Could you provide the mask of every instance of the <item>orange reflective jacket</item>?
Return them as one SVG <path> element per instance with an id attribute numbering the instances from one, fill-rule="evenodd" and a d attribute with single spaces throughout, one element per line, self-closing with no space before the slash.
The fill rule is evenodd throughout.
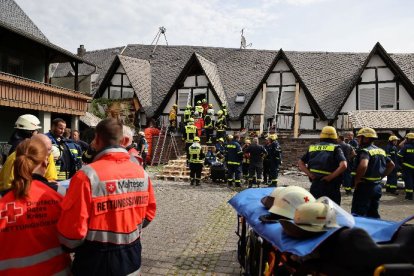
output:
<path id="1" fill-rule="evenodd" d="M 128 152 L 122 148 L 110 148 L 101 152 L 95 157 L 94 162 L 78 171 L 71 180 L 69 188 L 62 204 L 62 214 L 58 224 L 58 230 L 61 235 L 60 239 L 63 244 L 69 248 L 74 248 L 82 244 L 84 240 L 92 242 L 106 243 L 118 245 L 125 245 L 136 241 L 140 236 L 143 220 L 151 221 L 154 217 L 156 208 L 155 198 L 151 182 L 148 175 L 140 165 L 131 161 Z"/>
<path id="2" fill-rule="evenodd" d="M 65 275 L 69 272 L 70 258 L 68 254 L 64 253 L 59 242 L 56 224 L 61 212 L 59 204 L 62 200 L 62 196 L 40 181 L 33 180 L 29 189 L 28 198 L 16 200 L 13 191 L 9 191 L 5 196 L 0 199 L 0 242 L 2 249 L 0 252 L 0 275 L 51 275 L 60 274 Z"/>

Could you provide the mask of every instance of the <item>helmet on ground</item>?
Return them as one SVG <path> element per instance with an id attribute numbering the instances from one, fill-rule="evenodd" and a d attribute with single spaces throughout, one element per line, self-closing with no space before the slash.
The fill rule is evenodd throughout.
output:
<path id="1" fill-rule="evenodd" d="M 305 189 L 301 187 L 295 186 L 290 186 L 285 188 L 282 192 L 275 196 L 274 202 L 273 206 L 269 210 L 269 212 L 287 218 L 293 219 L 296 209 L 301 205 L 306 203 L 314 202 L 316 198 Z"/>
<path id="2" fill-rule="evenodd" d="M 414 139 L 414 133 L 412 132 L 411 132 L 405 135 L 407 136 L 404 136 L 408 139 Z"/>
<path id="3" fill-rule="evenodd" d="M 389 141 L 396 141 L 400 140 L 397 136 L 393 135 L 391 135 L 388 140 Z"/>
<path id="4" fill-rule="evenodd" d="M 207 103 L 207 100 L 204 98 L 202 101 L 202 103 Z"/>
<path id="5" fill-rule="evenodd" d="M 221 110 L 220 109 L 217 113 L 218 117 L 219 116 L 223 115 L 223 111 Z"/>
<path id="6" fill-rule="evenodd" d="M 358 131 L 357 136 L 357 137 L 362 136 L 366 137 L 367 138 L 378 138 L 376 131 L 374 129 L 366 127 L 367 128 L 363 128 Z"/>
<path id="7" fill-rule="evenodd" d="M 143 131 L 139 131 L 138 135 L 139 134 L 141 136 L 145 136 L 145 133 Z"/>
<path id="8" fill-rule="evenodd" d="M 278 138 L 277 134 L 270 134 L 270 136 L 269 134 L 267 138 L 273 140 L 274 141 L 278 139 Z"/>
<path id="9" fill-rule="evenodd" d="M 216 141 L 223 142 L 224 142 L 224 139 L 222 138 L 220 138 Z"/>
<path id="10" fill-rule="evenodd" d="M 213 104 L 211 102 L 208 106 L 209 108 L 213 108 Z"/>
<path id="11" fill-rule="evenodd" d="M 198 102 L 197 100 L 197 105 L 200 105 L 201 103 L 200 99 Z"/>
<path id="12" fill-rule="evenodd" d="M 234 138 L 233 135 L 229 134 L 228 136 L 227 134 L 227 138 L 230 140 L 232 140 Z"/>
<path id="13" fill-rule="evenodd" d="M 40 121 L 36 116 L 29 114 L 26 114 L 19 116 L 15 123 L 15 128 L 18 129 L 34 131 L 35 130 L 41 129 L 40 122 Z"/>
<path id="14" fill-rule="evenodd" d="M 331 126 L 324 126 L 320 134 L 320 138 L 323 139 L 336 139 L 338 138 L 337 133 L 335 128 Z"/>
<path id="15" fill-rule="evenodd" d="M 314 235 L 319 233 L 324 232 L 332 228 L 336 228 L 340 227 L 336 221 L 336 213 L 333 207 L 325 203 L 319 202 L 315 202 L 307 204 L 303 204 L 296 209 L 294 217 L 294 221 L 286 220 L 282 219 L 280 222 L 286 234 L 293 237 L 297 238 L 301 238 L 310 237 Z"/>
<path id="16" fill-rule="evenodd" d="M 200 138 L 197 136 L 195 136 L 193 140 L 195 142 L 200 142 Z"/>

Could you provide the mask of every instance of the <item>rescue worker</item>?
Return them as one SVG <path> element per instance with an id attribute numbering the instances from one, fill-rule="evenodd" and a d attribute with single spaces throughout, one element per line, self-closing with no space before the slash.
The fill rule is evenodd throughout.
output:
<path id="1" fill-rule="evenodd" d="M 406 135 L 406 141 L 402 149 L 398 153 L 398 160 L 403 172 L 403 177 L 405 185 L 405 199 L 409 200 L 413 200 L 414 177 L 414 133 L 412 132 Z"/>
<path id="2" fill-rule="evenodd" d="M 381 197 L 381 179 L 391 173 L 395 166 L 391 159 L 387 157 L 384 150 L 375 146 L 373 142 L 378 137 L 374 129 L 370 128 L 363 128 L 358 131 L 357 136 L 359 147 L 355 161 L 354 184 L 355 188 L 352 201 L 351 213 L 356 215 L 377 218 L 381 218 L 378 211 L 379 201 Z"/>
<path id="3" fill-rule="evenodd" d="M 200 139 L 198 136 L 194 137 L 194 142 L 189 148 L 189 155 L 190 177 L 190 185 L 194 185 L 198 186 L 200 185 L 201 177 L 205 155 L 200 144 Z"/>
<path id="4" fill-rule="evenodd" d="M 352 193 L 352 185 L 353 187 L 351 172 L 351 167 L 352 161 L 355 155 L 356 155 L 355 151 L 352 146 L 347 143 L 345 143 L 345 139 L 343 135 L 338 135 L 338 144 L 341 148 L 343 152 L 347 162 L 347 168 L 343 174 L 343 178 L 342 185 L 347 195 L 351 195 Z"/>
<path id="5" fill-rule="evenodd" d="M 197 127 L 195 126 L 194 125 L 194 119 L 192 118 L 191 117 L 188 123 L 185 127 L 185 134 L 182 139 L 185 141 L 185 151 L 187 155 L 187 160 L 188 162 L 189 158 L 189 152 L 188 150 L 194 141 L 194 137 L 198 135 L 196 135 L 197 131 Z M 187 162 L 187 166 L 189 163 Z"/>
<path id="6" fill-rule="evenodd" d="M 270 154 L 267 154 L 264 159 L 263 162 L 263 183 L 269 185 L 271 185 L 271 180 L 269 172 L 270 162 L 269 155 Z M 269 138 L 270 137 L 266 137 L 264 148 L 269 153 L 270 149 L 270 144 L 271 146 L 272 140 L 267 138 Z"/>
<path id="7" fill-rule="evenodd" d="M 225 149 L 224 140 L 223 138 L 219 138 L 217 141 L 216 146 L 215 144 L 216 151 L 216 155 L 219 160 L 221 160 L 223 159 L 225 155 L 225 151 L 226 151 Z"/>
<path id="8" fill-rule="evenodd" d="M 247 138 L 246 138 L 242 147 L 243 154 L 242 165 L 242 173 L 245 183 L 249 184 L 249 175 L 250 157 L 250 153 L 246 152 L 246 150 L 251 144 L 251 140 Z"/>
<path id="9" fill-rule="evenodd" d="M 269 163 L 269 176 L 271 184 L 270 183 L 269 187 L 277 187 L 278 177 L 279 168 L 281 164 L 282 160 L 282 150 L 277 140 L 278 138 L 277 134 L 270 134 L 268 138 L 269 142 L 268 151 L 267 151 Z"/>
<path id="10" fill-rule="evenodd" d="M 197 136 L 201 137 L 203 128 L 204 128 L 204 124 L 205 125 L 203 117 L 199 116 L 198 113 L 199 112 L 195 112 L 196 115 L 197 113 L 196 118 L 194 124 L 196 126 L 197 130 Z"/>
<path id="11" fill-rule="evenodd" d="M 0 242 L 3 248 L 0 252 L 0 275 L 68 275 L 70 267 L 70 256 L 62 250 L 57 234 L 56 224 L 61 214 L 61 202 L 63 197 L 55 191 L 40 181 L 33 178 L 33 172 L 43 176 L 47 166 L 49 155 L 46 145 L 38 139 L 28 139 L 18 145 L 15 152 L 16 156 L 14 167 L 14 179 L 10 189 L 2 193 L 0 200 L 0 210 L 2 210 L 0 218 Z"/>
<path id="12" fill-rule="evenodd" d="M 223 138 L 224 140 L 225 136 L 226 130 L 227 127 L 224 115 L 222 110 L 219 110 L 217 113 L 218 116 L 215 127 L 216 131 L 216 139 Z"/>
<path id="13" fill-rule="evenodd" d="M 259 139 L 256 137 L 253 138 L 253 143 L 247 147 L 244 151 L 244 152 L 249 154 L 250 156 L 249 173 L 249 182 L 248 187 L 251 188 L 253 184 L 257 184 L 259 188 L 262 179 L 263 165 L 263 160 L 264 158 L 267 154 L 267 152 L 263 146 L 259 144 Z"/>
<path id="14" fill-rule="evenodd" d="M 0 171 L 0 191 L 10 189 L 12 182 L 14 178 L 14 163 L 16 158 L 15 147 L 14 149 L 7 158 L 3 165 L 2 169 Z M 54 182 L 58 179 L 56 166 L 54 160 L 52 153 L 51 155 L 52 147 L 50 140 L 47 146 L 49 153 L 48 165 L 46 170 L 45 177 L 49 181 Z M 30 124 L 29 121 L 24 121 L 17 119 L 21 123 L 20 126 L 21 127 L 30 128 Z M 32 138 L 40 134 L 36 134 L 32 136 L 26 138 Z M 26 127 L 23 124 L 27 123 Z M 42 137 L 46 136 L 42 134 Z M 45 137 L 49 140 L 47 136 Z M 23 115 L 18 118 L 23 116 Z"/>
<path id="15" fill-rule="evenodd" d="M 201 100 L 197 101 L 197 103 L 195 107 L 194 113 L 197 112 L 199 117 L 203 117 L 202 116 L 204 110 L 202 106 L 202 102 L 200 101 Z"/>
<path id="16" fill-rule="evenodd" d="M 208 104 L 208 108 L 207 112 L 210 111 L 213 116 L 215 112 L 213 108 L 213 104 L 209 103 L 211 104 Z"/>
<path id="17" fill-rule="evenodd" d="M 36 116 L 29 114 L 26 114 L 19 116 L 15 123 L 15 127 L 14 125 L 15 130 L 10 138 L 8 143 L 11 147 L 7 155 L 7 156 L 11 154 L 15 149 L 18 145 L 19 143 L 28 138 L 31 138 L 34 133 L 41 129 L 40 121 Z"/>
<path id="18" fill-rule="evenodd" d="M 177 126 L 177 108 L 178 108 L 177 104 L 173 104 L 173 105 L 169 113 L 169 132 L 174 133 L 176 132 Z"/>
<path id="19" fill-rule="evenodd" d="M 241 173 L 241 163 L 243 152 L 241 148 L 240 144 L 233 140 L 233 135 L 228 135 L 227 139 L 227 143 L 225 146 L 225 152 L 226 150 L 225 157 L 226 164 L 228 171 L 228 175 L 227 179 L 229 188 L 233 185 L 233 180 L 234 182 L 236 187 L 241 187 L 241 181 L 240 177 Z"/>
<path id="20" fill-rule="evenodd" d="M 156 203 L 152 184 L 148 175 L 141 166 L 131 161 L 128 152 L 120 146 L 122 135 L 122 125 L 117 119 L 107 118 L 98 123 L 95 130 L 95 147 L 98 152 L 92 163 L 82 168 L 71 180 L 68 191 L 62 203 L 62 213 L 58 223 L 61 244 L 69 250 L 75 252 L 71 272 L 75 275 L 139 275 L 141 264 L 141 232 L 155 217 Z"/>
<path id="21" fill-rule="evenodd" d="M 357 150 L 359 146 L 358 141 L 357 139 L 354 139 L 354 133 L 350 131 L 345 134 L 345 142 L 349 144 L 354 150 L 355 151 Z"/>
<path id="22" fill-rule="evenodd" d="M 133 131 L 128 127 L 124 125 L 123 126 L 123 136 L 120 143 L 120 146 L 126 149 L 129 154 L 131 158 L 130 158 L 132 162 L 137 163 L 142 166 L 143 162 L 142 157 L 135 147 L 135 145 L 133 142 Z"/>
<path id="23" fill-rule="evenodd" d="M 184 113 L 184 125 L 188 125 L 187 124 L 189 121 L 192 115 L 192 110 L 191 112 L 192 107 L 189 105 L 187 105 L 185 110 Z"/>
<path id="24" fill-rule="evenodd" d="M 138 137 L 138 143 L 137 148 L 143 160 L 143 167 L 145 170 L 146 166 L 146 162 L 148 149 L 148 143 L 145 137 L 145 133 L 142 131 L 140 131 Z"/>
<path id="25" fill-rule="evenodd" d="M 397 144 L 400 139 L 396 136 L 395 135 L 391 135 L 388 140 L 388 142 L 385 149 L 386 155 L 394 162 L 395 166 L 395 167 L 392 171 L 387 177 L 387 181 L 385 185 L 386 188 L 386 192 L 396 195 L 398 195 L 397 189 L 397 185 L 398 177 L 397 178 L 398 168 L 397 163 L 398 155 L 397 157 L 398 151 Z"/>
<path id="26" fill-rule="evenodd" d="M 52 142 L 52 145 L 56 145 L 60 149 L 62 153 L 60 159 L 56 161 L 56 166 L 58 181 L 65 180 L 71 178 L 82 165 L 82 151 L 80 147 L 75 143 L 70 140 L 66 139 L 62 136 L 66 127 L 66 123 L 62 118 L 57 118 L 52 121 L 52 129 L 46 134 Z"/>
<path id="27" fill-rule="evenodd" d="M 222 107 L 221 111 L 223 112 L 224 119 L 226 124 L 227 124 L 227 121 L 229 117 L 229 115 L 226 104 L 224 103 L 223 102 Z"/>
<path id="28" fill-rule="evenodd" d="M 315 145 L 311 145 L 305 155 L 298 162 L 299 169 L 307 174 L 312 183 L 310 189 L 311 194 L 316 198 L 323 196 L 327 196 L 339 205 L 340 205 L 341 199 L 340 189 L 343 173 L 347 167 L 346 159 L 340 146 L 336 144 L 338 138 L 335 128 L 331 126 L 324 126 L 320 134 L 320 143 Z"/>
<path id="29" fill-rule="evenodd" d="M 212 138 L 214 130 L 214 122 L 213 118 L 214 114 L 214 110 L 210 109 L 209 109 L 206 114 L 204 120 L 204 126 L 207 142 L 205 143 L 210 144 L 212 144 Z"/>
<path id="30" fill-rule="evenodd" d="M 203 112 L 202 113 L 203 118 L 206 116 L 209 106 L 208 102 L 207 104 L 207 100 L 205 97 L 202 101 Z"/>

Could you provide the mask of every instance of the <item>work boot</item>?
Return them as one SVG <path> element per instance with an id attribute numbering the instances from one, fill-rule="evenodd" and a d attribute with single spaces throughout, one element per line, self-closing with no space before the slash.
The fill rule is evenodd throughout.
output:
<path id="1" fill-rule="evenodd" d="M 231 182 L 226 183 L 228 184 L 228 187 L 232 187 L 233 185 L 233 183 Z"/>
<path id="2" fill-rule="evenodd" d="M 389 188 L 389 191 L 388 192 L 393 195 L 398 195 L 399 194 L 397 190 L 394 188 Z"/>
<path id="3" fill-rule="evenodd" d="M 200 186 L 200 180 L 198 178 L 195 182 L 197 183 L 194 185 L 199 186 Z"/>
<path id="4" fill-rule="evenodd" d="M 409 192 L 408 194 L 406 191 L 405 199 L 409 200 L 413 200 L 413 193 Z"/>
<path id="5" fill-rule="evenodd" d="M 190 185 L 194 185 L 195 179 L 191 179 L 190 184 Z"/>

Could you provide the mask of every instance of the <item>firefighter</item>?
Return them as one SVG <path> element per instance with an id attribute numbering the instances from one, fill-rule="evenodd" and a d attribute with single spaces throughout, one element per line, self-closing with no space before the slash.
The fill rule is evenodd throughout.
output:
<path id="1" fill-rule="evenodd" d="M 345 142 L 345 140 L 344 135 L 338 135 L 338 144 L 341 148 L 343 152 L 347 162 L 347 168 L 343 174 L 343 181 L 342 185 L 347 195 L 351 195 L 352 193 L 352 185 L 353 187 L 351 172 L 351 167 L 352 161 L 354 157 L 356 154 L 354 148 L 349 144 Z"/>
<path id="2" fill-rule="evenodd" d="M 395 135 L 391 135 L 388 140 L 388 142 L 386 146 L 385 151 L 387 155 L 394 163 L 396 165 L 392 172 L 387 176 L 387 181 L 385 185 L 386 189 L 386 192 L 396 195 L 398 195 L 397 188 L 397 181 L 398 179 L 397 174 L 398 170 L 397 161 L 398 155 L 397 157 L 398 151 L 397 144 L 400 139 L 396 136 Z"/>
<path id="3" fill-rule="evenodd" d="M 411 132 L 406 135 L 406 141 L 402 149 L 398 153 L 398 157 L 399 163 L 403 171 L 403 177 L 405 185 L 405 199 L 409 200 L 413 200 L 414 175 L 414 133 Z"/>
<path id="4" fill-rule="evenodd" d="M 188 123 L 185 127 L 185 134 L 182 138 L 183 141 L 185 141 L 185 151 L 187 155 L 187 160 L 188 162 L 189 158 L 189 154 L 188 150 L 194 141 L 194 137 L 195 137 L 197 132 L 197 128 L 194 124 L 194 119 L 192 118 L 191 117 Z M 187 166 L 189 163 L 187 162 Z"/>
<path id="5" fill-rule="evenodd" d="M 205 117 L 209 108 L 209 103 L 208 105 L 207 100 L 205 97 L 202 101 L 203 112 L 202 114 L 203 118 Z"/>
<path id="6" fill-rule="evenodd" d="M 212 139 L 214 128 L 214 122 L 213 118 L 214 114 L 214 110 L 213 109 L 209 109 L 207 112 L 207 113 L 204 120 L 204 126 L 207 142 L 207 144 L 212 144 Z"/>
<path id="7" fill-rule="evenodd" d="M 224 158 L 225 154 L 225 149 L 224 140 L 223 138 L 219 138 L 215 146 L 216 150 L 216 155 L 219 161 L 222 162 Z"/>
<path id="8" fill-rule="evenodd" d="M 250 157 L 250 153 L 246 152 L 246 150 L 251 144 L 251 140 L 248 138 L 246 138 L 242 147 L 243 152 L 242 167 L 242 173 L 245 183 L 249 183 L 249 173 Z"/>
<path id="9" fill-rule="evenodd" d="M 173 105 L 169 113 L 169 132 L 175 133 L 175 132 L 177 128 L 177 111 L 178 107 L 177 104 L 173 104 Z"/>
<path id="10" fill-rule="evenodd" d="M 69 250 L 75 252 L 72 267 L 72 275 L 138 275 L 141 267 L 141 231 L 155 218 L 156 205 L 154 193 L 151 181 L 148 175 L 141 166 L 131 161 L 128 152 L 120 146 L 122 135 L 122 125 L 117 119 L 107 118 L 98 123 L 95 130 L 95 147 L 98 152 L 92 163 L 82 168 L 71 180 L 69 189 L 62 203 L 62 213 L 57 225 L 61 243 Z"/>
<path id="11" fill-rule="evenodd" d="M 279 168 L 281 164 L 282 160 L 282 150 L 277 140 L 278 138 L 277 134 L 271 134 L 268 138 L 268 143 L 269 143 L 267 152 L 268 156 L 269 164 L 269 176 L 271 184 L 270 183 L 269 187 L 276 187 L 277 185 Z"/>
<path id="12" fill-rule="evenodd" d="M 358 131 L 357 136 L 359 147 L 355 161 L 354 182 L 355 189 L 353 195 L 351 212 L 356 215 L 376 218 L 380 218 L 378 211 L 380 196 L 381 198 L 381 179 L 391 173 L 395 166 L 391 159 L 387 157 L 384 150 L 375 146 L 373 142 L 378 137 L 374 129 L 370 128 L 363 128 Z"/>
<path id="13" fill-rule="evenodd" d="M 233 135 L 228 135 L 227 140 L 228 141 L 225 147 L 226 152 L 225 159 L 228 171 L 228 185 L 230 188 L 233 184 L 233 179 L 234 181 L 236 187 L 241 187 L 241 181 L 240 177 L 241 173 L 241 164 L 243 152 L 239 143 L 238 143 L 233 139 Z"/>
<path id="14" fill-rule="evenodd" d="M 219 110 L 217 113 L 218 116 L 215 127 L 216 131 L 216 139 L 223 138 L 224 140 L 225 136 L 226 130 L 227 127 L 224 115 L 222 110 Z"/>
<path id="15" fill-rule="evenodd" d="M 189 121 L 191 117 L 192 113 L 191 111 L 192 107 L 189 105 L 187 105 L 185 110 L 184 113 L 184 126 L 185 124 L 186 126 Z"/>
<path id="16" fill-rule="evenodd" d="M 0 204 L 1 215 L 0 220 L 0 242 L 3 248 L 0 253 L 0 275 L 67 275 L 70 268 L 70 256 L 62 250 L 57 234 L 57 228 L 56 224 L 61 214 L 61 203 L 63 196 L 59 194 L 49 186 L 46 180 L 42 177 L 45 173 L 49 155 L 48 150 L 44 142 L 39 139 L 27 139 L 19 144 L 15 150 L 16 158 L 14 165 L 14 179 L 10 189 L 1 193 Z"/>
<path id="17" fill-rule="evenodd" d="M 227 107 L 225 103 L 222 104 L 222 108 L 221 110 L 223 113 L 224 119 L 227 125 L 227 121 L 229 117 L 229 115 Z"/>
<path id="18" fill-rule="evenodd" d="M 248 187 L 251 188 L 253 184 L 257 184 L 259 187 L 262 180 L 263 164 L 263 160 L 264 158 L 267 154 L 267 152 L 263 146 L 259 144 L 259 140 L 257 137 L 253 138 L 253 143 L 247 147 L 244 151 L 244 152 L 249 154 L 250 156 L 249 173 L 249 183 Z"/>
<path id="19" fill-rule="evenodd" d="M 269 185 L 271 185 L 271 180 L 269 172 L 270 161 L 269 158 L 269 154 L 267 154 L 264 159 L 263 162 L 263 183 Z M 266 137 L 264 148 L 269 153 L 270 146 L 272 142 L 272 140 L 267 138 L 269 138 L 270 137 Z"/>
<path id="20" fill-rule="evenodd" d="M 190 185 L 194 185 L 198 186 L 200 185 L 201 177 L 205 155 L 200 144 L 200 139 L 198 136 L 194 137 L 194 142 L 189 148 L 189 155 L 190 177 Z"/>
<path id="21" fill-rule="evenodd" d="M 202 102 L 200 101 L 201 100 L 197 101 L 197 103 L 195 107 L 195 111 L 193 112 L 198 112 L 199 115 L 198 116 L 202 117 L 203 111 L 204 110 L 202 106 Z"/>
<path id="22" fill-rule="evenodd" d="M 311 194 L 316 198 L 323 196 L 327 196 L 339 205 L 340 205 L 341 199 L 340 188 L 342 180 L 342 173 L 347 169 L 347 163 L 343 152 L 339 145 L 336 144 L 338 138 L 335 127 L 329 126 L 325 126 L 320 133 L 320 143 L 315 145 L 311 145 L 305 155 L 298 161 L 298 165 L 301 170 L 306 173 L 312 182 L 310 189 Z"/>

